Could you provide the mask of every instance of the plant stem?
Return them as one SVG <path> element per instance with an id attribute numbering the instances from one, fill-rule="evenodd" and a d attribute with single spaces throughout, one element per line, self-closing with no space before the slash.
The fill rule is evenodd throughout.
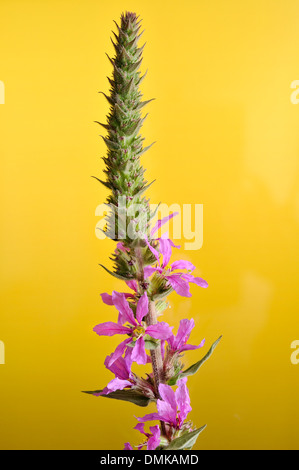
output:
<path id="1" fill-rule="evenodd" d="M 159 392 L 158 388 L 160 383 L 163 382 L 163 364 L 161 350 L 159 346 L 157 349 L 150 350 L 153 368 L 155 384 L 155 389 L 157 397 L 159 397 Z M 147 325 L 154 325 L 157 323 L 157 319 L 155 307 L 155 302 L 150 300 L 149 305 L 149 311 L 147 317 Z"/>
<path id="2" fill-rule="evenodd" d="M 151 350 L 150 351 L 151 358 L 153 370 L 154 386 L 155 395 L 157 399 L 161 398 L 159 391 L 159 387 L 160 383 L 163 383 L 163 363 L 161 349 L 158 345 L 158 348 Z M 144 280 L 144 271 L 143 260 L 141 251 L 140 247 L 136 247 L 135 252 L 136 257 L 138 265 L 137 276 L 139 286 L 143 292 L 144 288 L 140 285 Z M 146 322 L 148 326 L 157 324 L 157 317 L 155 305 L 155 302 L 150 300 L 149 303 L 149 309 L 148 313 L 146 317 Z M 166 427 L 164 422 L 160 420 L 161 431 L 163 436 L 167 437 Z"/>
<path id="3" fill-rule="evenodd" d="M 154 382 L 156 397 L 161 399 L 159 391 L 159 386 L 163 381 L 163 363 L 161 351 L 160 347 L 150 351 L 151 357 L 153 370 Z M 149 305 L 149 311 L 147 317 L 147 321 L 148 325 L 155 325 L 157 322 L 157 318 L 155 306 L 155 302 L 150 300 Z M 163 421 L 160 421 L 162 435 L 167 436 L 165 424 Z"/>

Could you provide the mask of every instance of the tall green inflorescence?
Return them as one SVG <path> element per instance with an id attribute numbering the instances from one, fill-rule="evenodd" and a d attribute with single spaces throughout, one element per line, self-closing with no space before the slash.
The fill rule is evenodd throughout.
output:
<path id="1" fill-rule="evenodd" d="M 144 170 L 140 162 L 140 156 L 154 144 L 143 147 L 144 138 L 139 134 L 145 117 L 140 116 L 144 105 L 153 100 L 143 101 L 139 86 L 145 75 L 141 76 L 139 69 L 142 61 L 142 53 L 144 46 L 138 48 L 138 42 L 142 34 L 140 23 L 135 13 L 128 12 L 121 15 L 121 25 L 117 26 L 118 34 L 113 33 L 116 41 L 112 40 L 115 50 L 115 58 L 108 57 L 113 67 L 113 77 L 108 79 L 111 86 L 109 97 L 103 92 L 110 105 L 110 111 L 107 118 L 107 124 L 101 124 L 107 131 L 107 135 L 102 137 L 108 149 L 107 156 L 103 158 L 106 165 L 106 181 L 101 181 L 111 192 L 107 199 L 110 208 L 105 229 L 106 235 L 113 240 L 121 242 L 123 249 L 115 251 L 112 257 L 114 264 L 114 275 L 123 279 L 137 279 L 141 276 L 143 271 L 138 264 L 142 258 L 143 265 L 155 263 L 155 258 L 142 238 L 146 235 L 150 238 L 148 224 L 153 215 L 150 211 L 149 202 L 143 195 L 146 189 L 150 186 L 144 178 Z"/>

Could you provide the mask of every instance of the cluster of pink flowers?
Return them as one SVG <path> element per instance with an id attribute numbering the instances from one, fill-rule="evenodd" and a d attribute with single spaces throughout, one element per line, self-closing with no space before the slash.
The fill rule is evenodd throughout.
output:
<path id="1" fill-rule="evenodd" d="M 192 263 L 183 260 L 175 261 L 169 264 L 174 244 L 167 235 L 154 239 L 155 232 L 176 214 L 170 216 L 158 221 L 152 230 L 150 240 L 144 235 L 144 241 L 157 260 L 156 266 L 144 266 L 143 273 L 142 290 L 137 280 L 125 282 L 132 292 L 128 293 L 113 291 L 111 295 L 107 293 L 100 294 L 105 304 L 113 306 L 118 314 L 117 321 L 110 321 L 96 325 L 93 330 L 99 335 L 111 336 L 120 335 L 125 337 L 111 354 L 106 357 L 105 365 L 115 376 L 103 390 L 93 393 L 98 396 L 108 395 L 121 391 L 134 391 L 156 402 L 157 412 L 137 418 L 138 424 L 134 427 L 145 437 L 142 444 L 136 447 L 140 450 L 145 446 L 148 450 L 161 449 L 185 433 L 193 432 L 193 424 L 186 419 L 191 410 L 189 394 L 186 383 L 188 377 L 180 377 L 183 367 L 179 359 L 185 351 L 201 348 L 204 344 L 204 340 L 198 345 L 189 345 L 188 341 L 195 324 L 193 319 L 182 319 L 176 335 L 172 332 L 173 328 L 163 321 L 156 321 L 153 325 L 148 320 L 150 298 L 146 288 L 150 285 L 152 275 L 156 274 L 165 283 L 166 287 L 185 297 L 191 296 L 189 283 L 193 283 L 204 288 L 208 286 L 206 281 L 191 274 L 195 269 Z M 158 350 L 162 361 L 160 365 L 158 384 L 154 368 L 153 373 L 147 374 L 147 378 L 138 377 L 132 370 L 133 364 L 143 365 L 153 362 L 155 356 L 149 355 L 153 347 Z M 147 421 L 159 421 L 161 425 L 155 424 L 146 432 L 144 426 Z M 133 450 L 131 444 L 127 442 L 124 449 Z M 122 244 L 118 243 L 117 250 L 126 250 Z M 174 392 L 173 386 L 177 387 Z"/>

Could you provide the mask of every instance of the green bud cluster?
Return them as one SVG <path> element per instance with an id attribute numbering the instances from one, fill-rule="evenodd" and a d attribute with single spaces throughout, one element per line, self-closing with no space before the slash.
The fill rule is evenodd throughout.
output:
<path id="1" fill-rule="evenodd" d="M 138 271 L 138 257 L 135 251 L 137 247 L 141 250 L 143 265 L 154 263 L 155 259 L 139 234 L 141 227 L 149 237 L 149 222 L 154 215 L 150 211 L 149 202 L 143 195 L 149 184 L 144 178 L 144 169 L 140 162 L 140 158 L 153 144 L 143 148 L 144 139 L 139 132 L 146 117 L 141 116 L 142 109 L 151 100 L 143 101 L 139 86 L 145 75 L 141 76 L 139 69 L 142 61 L 142 54 L 144 46 L 138 48 L 138 43 L 142 33 L 140 23 L 135 13 L 128 12 L 121 15 L 121 24 L 117 28 L 117 34 L 113 33 L 116 39 L 112 41 L 115 51 L 115 58 L 108 57 L 113 67 L 112 78 L 108 78 L 111 87 L 109 96 L 104 94 L 110 105 L 110 111 L 107 118 L 107 124 L 100 124 L 107 130 L 107 135 L 102 137 L 108 149 L 107 154 L 103 159 L 106 165 L 106 181 L 98 180 L 110 190 L 107 202 L 113 210 L 107 217 L 107 224 L 104 230 L 107 236 L 116 241 L 121 241 L 126 250 L 118 250 L 111 256 L 114 263 L 114 274 L 123 279 L 135 279 Z M 136 214 L 135 207 L 139 207 Z"/>

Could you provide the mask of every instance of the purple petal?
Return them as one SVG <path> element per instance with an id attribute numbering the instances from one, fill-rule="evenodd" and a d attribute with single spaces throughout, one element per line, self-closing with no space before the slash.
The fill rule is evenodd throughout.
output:
<path id="1" fill-rule="evenodd" d="M 140 324 L 145 315 L 147 315 L 148 311 L 148 297 L 146 292 L 144 292 L 144 293 L 140 298 L 137 305 L 136 314 L 136 318 L 138 323 Z"/>
<path id="2" fill-rule="evenodd" d="M 131 334 L 131 329 L 127 327 L 122 326 L 113 322 L 106 322 L 95 326 L 93 329 L 98 335 L 112 336 L 116 334 Z"/>
<path id="3" fill-rule="evenodd" d="M 108 305 L 113 305 L 112 296 L 110 294 L 106 293 L 102 293 L 101 295 L 100 293 L 103 302 Z"/>
<path id="4" fill-rule="evenodd" d="M 119 312 L 120 314 L 119 318 L 119 322 L 122 324 L 127 322 L 134 326 L 137 324 L 132 310 L 131 309 L 126 299 L 124 294 L 116 291 L 112 291 L 112 297 L 113 303 Z"/>
<path id="5" fill-rule="evenodd" d="M 172 334 L 167 340 L 168 343 L 172 351 L 175 351 L 176 349 L 176 339 L 174 335 Z"/>
<path id="6" fill-rule="evenodd" d="M 159 271 L 157 272 L 161 272 L 163 271 L 162 269 L 157 267 L 157 268 L 149 266 L 145 266 L 144 269 L 144 277 L 145 279 L 151 276 L 154 272 Z"/>
<path id="7" fill-rule="evenodd" d="M 172 287 L 179 295 L 186 297 L 191 297 L 191 294 L 189 290 L 189 284 L 185 279 L 184 280 L 180 274 L 172 274 L 174 275 L 165 276 Z"/>
<path id="8" fill-rule="evenodd" d="M 123 380 L 116 378 L 109 382 L 106 388 L 108 389 L 108 392 L 106 393 L 110 393 L 117 390 L 122 390 L 126 387 L 131 387 L 132 385 L 132 383 L 127 380 Z"/>
<path id="9" fill-rule="evenodd" d="M 129 280 L 131 281 L 126 281 L 127 286 L 133 290 L 133 291 L 137 292 L 137 284 L 136 280 Z"/>
<path id="10" fill-rule="evenodd" d="M 194 276 L 190 274 L 185 273 L 181 275 L 183 276 L 182 277 L 189 282 L 194 283 L 199 286 L 205 288 L 209 287 L 208 286 L 208 283 L 203 279 L 199 277 L 194 277 Z"/>
<path id="11" fill-rule="evenodd" d="M 172 334 L 171 327 L 165 323 L 163 322 L 158 322 L 157 324 L 148 326 L 145 331 L 148 335 L 156 339 L 160 339 L 165 340 L 169 338 Z"/>
<path id="12" fill-rule="evenodd" d="M 158 399 L 157 402 L 157 407 L 158 413 L 160 417 L 160 420 L 171 424 L 176 427 L 176 417 L 177 413 L 176 412 L 169 403 L 163 400 Z"/>
<path id="13" fill-rule="evenodd" d="M 120 243 L 117 243 L 116 249 L 117 249 L 125 253 L 125 252 L 130 251 L 129 248 L 125 247 L 123 243 L 122 242 L 118 242 Z"/>
<path id="14" fill-rule="evenodd" d="M 170 386 L 166 384 L 160 384 L 159 387 L 159 392 L 162 399 L 170 405 L 175 414 L 176 414 L 177 407 L 175 393 L 171 387 L 172 386 Z"/>
<path id="15" fill-rule="evenodd" d="M 173 241 L 170 239 L 169 238 L 169 242 L 171 246 L 177 248 L 181 248 L 181 245 L 175 245 Z"/>
<path id="16" fill-rule="evenodd" d="M 195 324 L 193 319 L 190 320 L 186 319 L 182 319 L 180 322 L 179 329 L 178 327 L 178 332 L 175 339 L 175 350 L 179 350 L 185 345 L 189 338 L 192 330 L 194 328 Z"/>
<path id="17" fill-rule="evenodd" d="M 159 256 L 160 256 L 158 251 L 154 248 L 151 245 L 148 240 L 147 236 L 144 237 L 146 238 L 144 238 L 148 247 L 153 254 L 159 263 Z"/>
<path id="18" fill-rule="evenodd" d="M 168 264 L 172 253 L 171 246 L 169 242 L 169 239 L 165 239 L 161 238 L 159 240 L 160 247 L 160 251 L 163 256 L 163 262 L 162 267 L 165 268 Z"/>
<path id="19" fill-rule="evenodd" d="M 147 357 L 145 349 L 145 345 L 143 337 L 139 337 L 135 343 L 132 354 L 132 358 L 133 362 L 135 362 L 139 365 L 145 365 L 147 362 Z"/>
<path id="20" fill-rule="evenodd" d="M 177 384 L 178 386 L 177 390 L 175 392 L 176 401 L 178 406 L 180 423 L 181 424 L 184 422 L 188 414 L 192 409 L 190 405 L 190 399 L 188 390 L 186 384 L 187 380 L 186 376 L 185 378 L 178 380 Z"/>
<path id="21" fill-rule="evenodd" d="M 155 450 L 160 444 L 160 429 L 158 425 L 150 427 L 150 432 L 151 430 L 152 435 L 149 439 L 147 445 L 147 450 Z"/>
<path id="22" fill-rule="evenodd" d="M 131 370 L 132 364 L 132 356 L 133 348 L 127 348 L 125 353 L 124 360 L 124 369 L 127 374 L 127 378 L 132 378 L 132 374 Z"/>
<path id="23" fill-rule="evenodd" d="M 126 442 L 124 445 L 124 450 L 133 450 L 133 448 L 129 442 Z"/>
<path id="24" fill-rule="evenodd" d="M 127 346 L 132 340 L 131 338 L 127 338 L 127 339 L 120 343 L 115 350 L 110 356 L 110 359 L 108 363 L 108 367 L 110 368 L 113 363 L 119 358 L 121 357 L 125 350 Z"/>
<path id="25" fill-rule="evenodd" d="M 164 421 L 164 420 L 163 416 L 161 416 L 157 413 L 150 413 L 141 418 L 137 418 L 138 421 L 142 423 L 149 421 L 156 420 L 160 420 Z"/>
<path id="26" fill-rule="evenodd" d="M 204 346 L 205 342 L 205 340 L 204 338 L 198 346 L 190 345 L 187 344 L 183 346 L 180 350 L 181 352 L 189 350 L 193 350 L 198 349 Z"/>
<path id="27" fill-rule="evenodd" d="M 153 236 L 158 229 L 161 228 L 161 227 L 175 216 L 179 214 L 178 212 L 175 212 L 165 217 L 164 218 L 157 221 L 155 225 L 151 231 L 151 236 Z"/>
<path id="28" fill-rule="evenodd" d="M 139 423 L 133 428 L 135 429 L 142 433 L 143 434 L 147 436 L 148 434 L 145 433 L 144 428 L 144 423 Z"/>
<path id="29" fill-rule="evenodd" d="M 120 357 L 116 360 L 109 366 L 109 364 L 111 360 L 111 355 L 106 357 L 104 364 L 108 370 L 110 370 L 115 376 L 116 377 L 122 380 L 126 380 L 130 378 L 131 378 L 131 366 L 132 362 L 130 358 L 126 358 Z M 131 348 L 127 348 L 127 350 L 131 350 Z"/>
<path id="30" fill-rule="evenodd" d="M 180 260 L 173 262 L 171 266 L 171 270 L 177 270 L 186 269 L 190 271 L 194 271 L 195 270 L 195 266 L 190 262 L 186 260 Z"/>

